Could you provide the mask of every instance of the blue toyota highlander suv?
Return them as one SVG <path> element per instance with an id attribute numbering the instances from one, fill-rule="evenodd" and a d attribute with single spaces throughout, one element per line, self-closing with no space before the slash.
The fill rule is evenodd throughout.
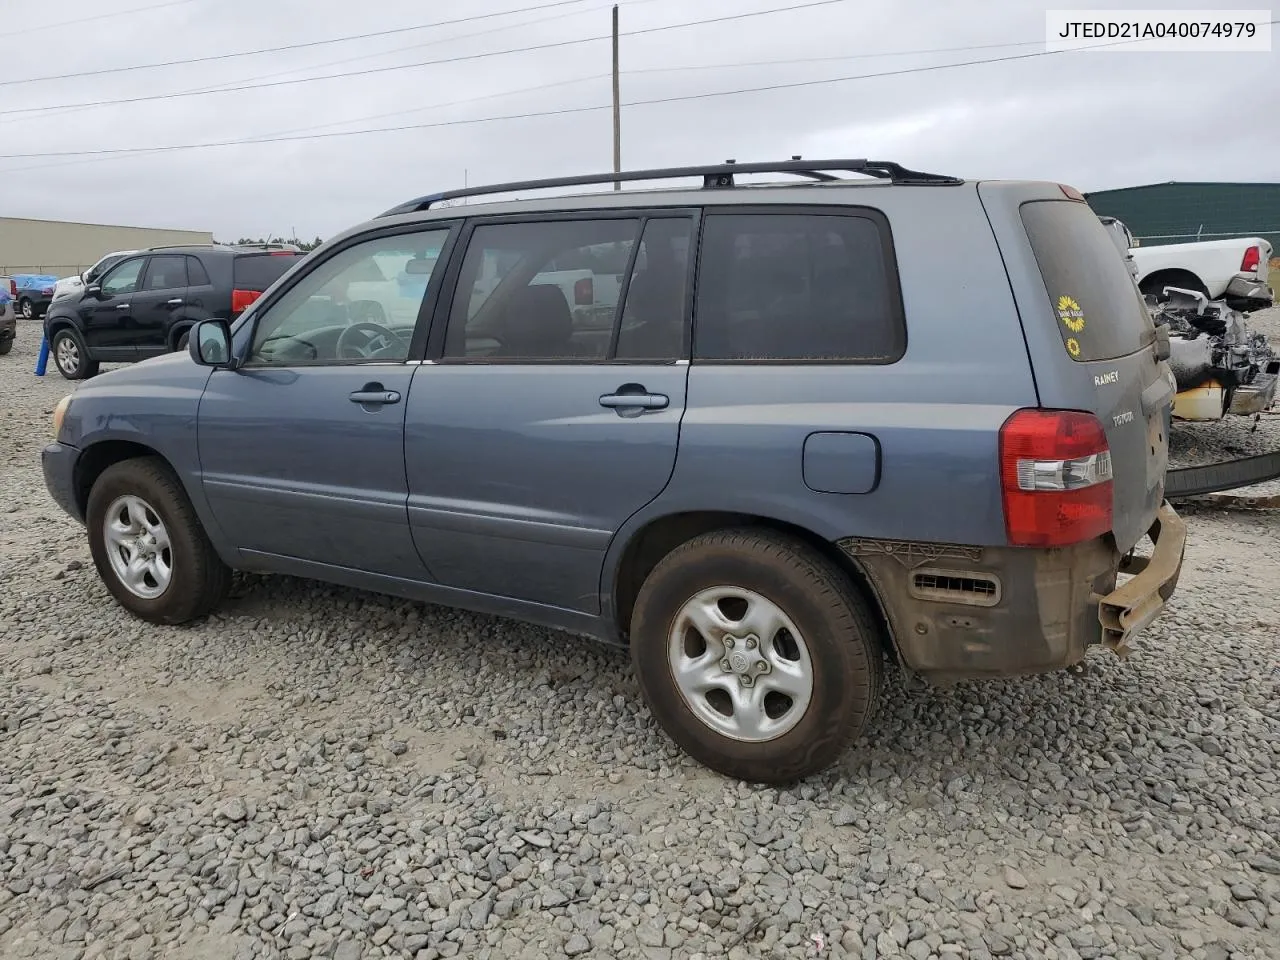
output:
<path id="1" fill-rule="evenodd" d="M 212 318 L 195 326 L 188 349 L 95 377 L 59 403 L 43 469 L 53 498 L 86 526 L 96 569 L 120 604 L 147 621 L 178 624 L 209 612 L 226 593 L 231 569 L 286 573 L 501 615 L 627 645 L 655 720 L 689 753 L 718 771 L 752 781 L 787 782 L 827 767 L 851 744 L 873 713 L 885 658 L 931 682 L 1037 673 L 1073 664 L 1099 643 L 1123 654 L 1176 588 L 1186 528 L 1164 500 L 1167 347 L 1104 228 L 1075 190 L 1053 183 L 956 180 L 880 162 L 841 159 L 652 170 L 476 188 L 412 200 L 329 241 L 292 268 L 234 323 Z M 675 181 L 674 187 L 441 207 L 445 199 L 614 182 Z M 577 323 L 568 301 L 581 279 L 620 290 L 612 324 Z M 573 261 L 576 280 L 549 267 Z"/>

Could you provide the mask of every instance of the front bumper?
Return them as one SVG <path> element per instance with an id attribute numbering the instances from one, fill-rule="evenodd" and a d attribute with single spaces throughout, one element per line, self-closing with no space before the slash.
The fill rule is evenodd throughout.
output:
<path id="1" fill-rule="evenodd" d="M 54 500 L 64 511 L 78 521 L 84 521 L 75 493 L 75 469 L 81 450 L 67 444 L 56 442 L 43 447 L 41 458 L 43 473 L 47 489 Z"/>
<path id="2" fill-rule="evenodd" d="M 1177 586 L 1185 553 L 1186 525 L 1169 503 L 1164 502 L 1148 535 L 1155 546 L 1151 557 L 1129 557 L 1120 569 L 1121 573 L 1134 574 L 1129 580 L 1105 596 L 1098 597 L 1098 617 L 1102 627 L 1102 642 L 1122 657 L 1130 651 L 1130 641 L 1158 617 Z"/>

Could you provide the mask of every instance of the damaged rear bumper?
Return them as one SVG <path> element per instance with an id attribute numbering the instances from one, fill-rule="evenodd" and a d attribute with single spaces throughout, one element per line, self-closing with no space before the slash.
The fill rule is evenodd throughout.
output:
<path id="1" fill-rule="evenodd" d="M 1149 533 L 1155 549 L 1150 557 L 1131 557 L 1120 567 L 1120 572 L 1135 575 L 1107 595 L 1098 598 L 1098 616 L 1102 629 L 1102 642 L 1121 656 L 1127 655 L 1130 641 L 1157 618 L 1177 586 L 1184 558 L 1187 526 L 1167 501 L 1162 506 Z"/>
<path id="2" fill-rule="evenodd" d="M 1090 646 L 1105 645 L 1123 657 L 1134 637 L 1157 617 L 1176 587 L 1181 570 L 1186 534 L 1185 524 L 1167 502 L 1160 509 L 1148 533 L 1155 545 L 1152 557 L 1122 559 L 1110 537 L 1101 537 L 1066 547 L 1047 549 L 966 546 L 848 538 L 837 543 L 865 576 L 884 615 L 898 659 L 909 672 L 940 686 L 963 680 L 1002 678 L 1055 671 L 1084 660 Z"/>

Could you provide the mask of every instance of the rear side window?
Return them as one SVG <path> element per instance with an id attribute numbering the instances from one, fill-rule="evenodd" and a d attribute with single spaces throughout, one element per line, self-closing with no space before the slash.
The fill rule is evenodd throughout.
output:
<path id="1" fill-rule="evenodd" d="M 234 288 L 242 290 L 264 291 L 304 256 L 300 254 L 251 254 L 235 256 L 234 267 Z"/>
<path id="2" fill-rule="evenodd" d="M 153 256 L 150 261 L 143 284 L 143 290 L 147 291 L 180 289 L 188 286 L 186 258 L 182 256 L 165 255 L 163 256 Z"/>
<path id="3" fill-rule="evenodd" d="M 1086 204 L 1068 200 L 1031 201 L 1021 206 L 1021 217 L 1040 270 L 1066 352 L 1076 361 L 1087 362 L 1113 359 L 1137 352 L 1149 343 L 1153 335 L 1152 321 L 1124 260 L 1102 223 Z"/>
<path id="4" fill-rule="evenodd" d="M 200 260 L 195 257 L 187 256 L 187 263 L 189 286 L 204 286 L 211 285 L 211 281 L 206 270 Z"/>
<path id="5" fill-rule="evenodd" d="M 892 363 L 905 352 L 905 327 L 887 226 L 877 215 L 867 214 L 714 213 L 707 216 L 702 241 L 694 332 L 694 359 L 706 361 L 758 360 Z"/>

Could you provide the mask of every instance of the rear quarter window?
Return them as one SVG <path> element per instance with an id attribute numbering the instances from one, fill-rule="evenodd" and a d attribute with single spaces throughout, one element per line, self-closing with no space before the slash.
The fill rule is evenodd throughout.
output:
<path id="1" fill-rule="evenodd" d="M 905 324 L 887 224 L 879 212 L 850 209 L 841 213 L 715 212 L 704 218 L 694 328 L 694 359 L 699 361 L 834 362 L 875 364 L 895 362 L 905 354 Z"/>
<path id="2" fill-rule="evenodd" d="M 1021 206 L 1021 218 L 1041 274 L 1064 349 L 1072 359 L 1082 362 L 1109 360 L 1135 353 L 1151 343 L 1154 333 L 1153 323 L 1125 262 L 1101 221 L 1086 204 L 1069 200 L 1030 201 Z"/>
<path id="3" fill-rule="evenodd" d="M 234 262 L 234 289 L 264 291 L 303 257 L 302 254 L 264 254 L 237 255 Z"/>

